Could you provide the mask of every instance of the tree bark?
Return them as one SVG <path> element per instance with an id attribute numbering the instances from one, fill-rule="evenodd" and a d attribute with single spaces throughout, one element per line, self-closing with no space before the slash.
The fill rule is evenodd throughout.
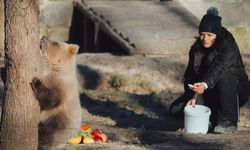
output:
<path id="1" fill-rule="evenodd" d="M 6 78 L 6 82 L 4 92 L 3 108 L 1 124 L 1 137 L 0 150 L 28 150 L 37 149 L 38 145 L 38 132 L 39 108 L 38 102 L 35 98 L 32 90 L 30 84 L 33 77 L 37 76 L 40 72 L 39 59 L 40 61 L 39 42 L 39 11 L 38 2 L 35 0 L 5 0 L 5 58 Z"/>

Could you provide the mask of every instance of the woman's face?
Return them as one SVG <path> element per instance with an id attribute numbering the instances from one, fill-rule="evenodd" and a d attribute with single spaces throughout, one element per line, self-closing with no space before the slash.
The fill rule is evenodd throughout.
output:
<path id="1" fill-rule="evenodd" d="M 216 38 L 216 34 L 209 32 L 201 32 L 200 35 L 200 39 L 203 46 L 203 47 L 208 48 L 210 48 L 214 43 Z"/>

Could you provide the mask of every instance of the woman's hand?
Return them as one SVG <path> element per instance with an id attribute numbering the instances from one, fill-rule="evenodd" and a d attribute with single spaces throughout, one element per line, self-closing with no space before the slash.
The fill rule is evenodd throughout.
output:
<path id="1" fill-rule="evenodd" d="M 196 99 L 192 99 L 187 102 L 186 106 L 190 106 L 195 107 L 196 103 Z"/>
<path id="2" fill-rule="evenodd" d="M 191 90 L 192 90 L 197 93 L 199 94 L 203 94 L 205 89 L 205 85 L 203 83 L 199 82 L 198 83 L 194 83 L 192 87 L 191 86 Z"/>

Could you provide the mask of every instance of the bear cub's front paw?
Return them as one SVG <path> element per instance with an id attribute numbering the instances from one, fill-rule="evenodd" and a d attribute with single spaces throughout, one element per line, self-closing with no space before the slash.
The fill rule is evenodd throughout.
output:
<path id="1" fill-rule="evenodd" d="M 36 88 L 37 88 L 42 85 L 42 81 L 40 79 L 36 77 L 35 76 L 32 80 L 31 85 L 33 89 Z"/>
<path id="2" fill-rule="evenodd" d="M 33 81 L 30 83 L 33 91 L 37 97 L 38 91 L 41 87 L 42 86 L 42 82 L 39 78 L 35 77 L 31 80 Z"/>

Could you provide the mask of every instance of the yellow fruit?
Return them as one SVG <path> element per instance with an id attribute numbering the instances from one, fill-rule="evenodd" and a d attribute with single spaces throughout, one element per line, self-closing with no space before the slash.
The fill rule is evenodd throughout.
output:
<path id="1" fill-rule="evenodd" d="M 82 137 L 74 137 L 76 138 L 72 138 L 68 140 L 68 144 L 80 144 L 80 143 L 82 139 Z"/>
<path id="2" fill-rule="evenodd" d="M 84 145 L 85 144 L 94 143 L 94 139 L 91 137 L 84 137 L 83 140 Z"/>
<path id="3" fill-rule="evenodd" d="M 103 140 L 103 142 L 106 142 L 107 140 L 107 135 L 103 133 L 99 135 Z"/>

